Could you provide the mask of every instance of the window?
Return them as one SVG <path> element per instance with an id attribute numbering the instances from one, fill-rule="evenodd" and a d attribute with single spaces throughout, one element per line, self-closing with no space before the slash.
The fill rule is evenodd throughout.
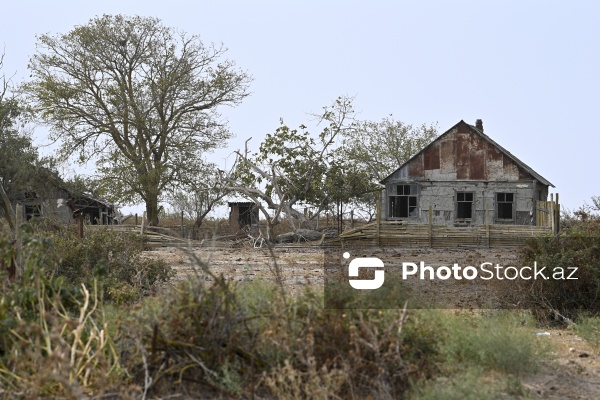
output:
<path id="1" fill-rule="evenodd" d="M 514 193 L 496 193 L 497 213 L 497 219 L 513 219 L 513 209 Z"/>
<path id="2" fill-rule="evenodd" d="M 35 217 L 37 217 L 41 216 L 41 206 L 39 205 L 26 205 L 28 204 L 24 205 L 24 209 L 26 221 L 28 221 Z"/>
<path id="3" fill-rule="evenodd" d="M 418 217 L 418 212 L 417 206 L 418 204 L 417 198 L 418 190 L 417 185 L 404 184 L 396 186 L 396 196 L 390 196 L 390 218 L 399 218 Z"/>
<path id="4" fill-rule="evenodd" d="M 474 194 L 471 192 L 456 192 L 456 219 L 472 219 L 473 202 Z"/>

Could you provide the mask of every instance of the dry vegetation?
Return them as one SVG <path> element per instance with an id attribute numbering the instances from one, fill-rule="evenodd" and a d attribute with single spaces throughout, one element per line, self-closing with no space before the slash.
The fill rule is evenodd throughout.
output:
<path id="1" fill-rule="evenodd" d="M 324 308 L 316 267 L 309 260 L 294 259 L 293 249 L 277 250 L 286 263 L 254 271 L 246 252 L 230 248 L 227 264 L 218 265 L 219 260 L 173 250 L 170 257 L 188 269 L 167 287 L 163 285 L 171 275 L 169 266 L 156 257 L 142 256 L 141 238 L 122 236 L 99 230 L 82 242 L 56 227 L 40 226 L 28 229 L 22 251 L 22 263 L 26 268 L 19 281 L 4 284 L 0 306 L 0 395 L 4 398 L 183 398 L 325 399 L 460 398 L 562 398 L 574 395 L 592 398 L 600 392 L 597 385 L 585 386 L 583 377 L 597 364 L 598 322 L 592 315 L 577 316 L 576 332 L 589 340 L 589 345 L 571 343 L 578 338 L 572 331 L 551 331 L 551 337 L 534 335 L 544 329 L 529 311 L 452 312 L 447 310 L 333 310 Z M 3 260 L 12 255 L 12 247 L 6 239 L 1 246 Z M 568 387 L 549 383 L 553 376 L 570 383 Z M 548 344 L 560 337 L 566 338 L 557 349 Z M 260 251 L 260 262 L 269 262 L 269 252 Z M 194 259 L 193 269 L 185 257 Z M 243 279 L 227 279 L 237 274 Z"/>

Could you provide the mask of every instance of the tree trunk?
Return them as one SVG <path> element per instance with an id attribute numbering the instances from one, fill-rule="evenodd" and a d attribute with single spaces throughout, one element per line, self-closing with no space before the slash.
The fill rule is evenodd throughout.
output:
<path id="1" fill-rule="evenodd" d="M 267 239 L 269 242 L 270 243 L 275 243 L 275 238 L 273 235 L 273 231 L 274 225 L 271 219 L 270 218 L 266 218 L 267 230 Z"/>
<path id="2" fill-rule="evenodd" d="M 150 194 L 146 201 L 146 212 L 147 222 L 148 226 L 157 226 L 159 222 L 158 217 L 158 195 Z"/>
<path id="3" fill-rule="evenodd" d="M 7 221 L 12 232 L 14 232 L 16 227 L 16 216 L 9 199 L 1 183 L 0 185 L 0 196 L 1 206 L 4 211 L 5 218 Z"/>
<path id="4" fill-rule="evenodd" d="M 197 217 L 194 223 L 194 225 L 192 231 L 192 240 L 200 240 L 200 229 L 202 225 L 203 221 L 203 218 Z"/>

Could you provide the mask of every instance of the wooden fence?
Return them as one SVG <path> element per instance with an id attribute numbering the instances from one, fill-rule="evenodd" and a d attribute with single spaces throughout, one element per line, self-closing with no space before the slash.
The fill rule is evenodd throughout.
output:
<path id="1" fill-rule="evenodd" d="M 410 224 L 403 221 L 382 221 L 368 224 L 342 233 L 339 238 L 341 244 L 354 245 L 430 247 L 512 247 L 521 246 L 527 238 L 552 234 L 553 230 L 546 226 L 494 225 L 496 224 L 473 227 L 457 227 L 430 224 L 426 225 Z"/>
<path id="2" fill-rule="evenodd" d="M 556 201 L 554 201 L 554 196 L 555 195 L 551 194 L 551 201 L 537 201 L 536 206 L 536 224 L 537 226 L 550 228 L 553 232 L 558 232 L 559 228 L 560 214 L 560 205 L 558 201 L 559 197 L 557 192 L 556 197 Z"/>

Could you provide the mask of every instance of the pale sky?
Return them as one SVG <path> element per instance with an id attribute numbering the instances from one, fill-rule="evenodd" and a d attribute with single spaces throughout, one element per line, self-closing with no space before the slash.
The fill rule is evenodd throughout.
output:
<path id="1" fill-rule="evenodd" d="M 600 156 L 600 129 L 597 121 L 600 103 L 600 3 L 596 1 L 331 1 L 327 0 L 281 1 L 57 1 L 5 1 L 1 9 L 0 42 L 5 48 L 5 71 L 17 84 L 28 77 L 27 62 L 35 50 L 36 34 L 65 33 L 101 14 L 124 14 L 159 17 L 165 25 L 200 35 L 205 42 L 223 43 L 229 49 L 226 56 L 255 78 L 250 87 L 251 94 L 241 106 L 221 110 L 235 136 L 228 148 L 213 154 L 212 161 L 224 166 L 224 158 L 251 136 L 251 146 L 256 149 L 264 135 L 275 131 L 282 116 L 290 127 L 310 122 L 307 113 L 317 112 L 341 95 L 356 96 L 355 105 L 362 119 L 378 120 L 390 114 L 407 124 L 437 123 L 441 134 L 462 119 L 472 124 L 480 117 L 488 135 L 555 185 L 564 208 L 575 210 L 600 192 L 597 163 Z M 36 130 L 37 143 L 44 143 L 47 132 L 41 127 Z"/>

